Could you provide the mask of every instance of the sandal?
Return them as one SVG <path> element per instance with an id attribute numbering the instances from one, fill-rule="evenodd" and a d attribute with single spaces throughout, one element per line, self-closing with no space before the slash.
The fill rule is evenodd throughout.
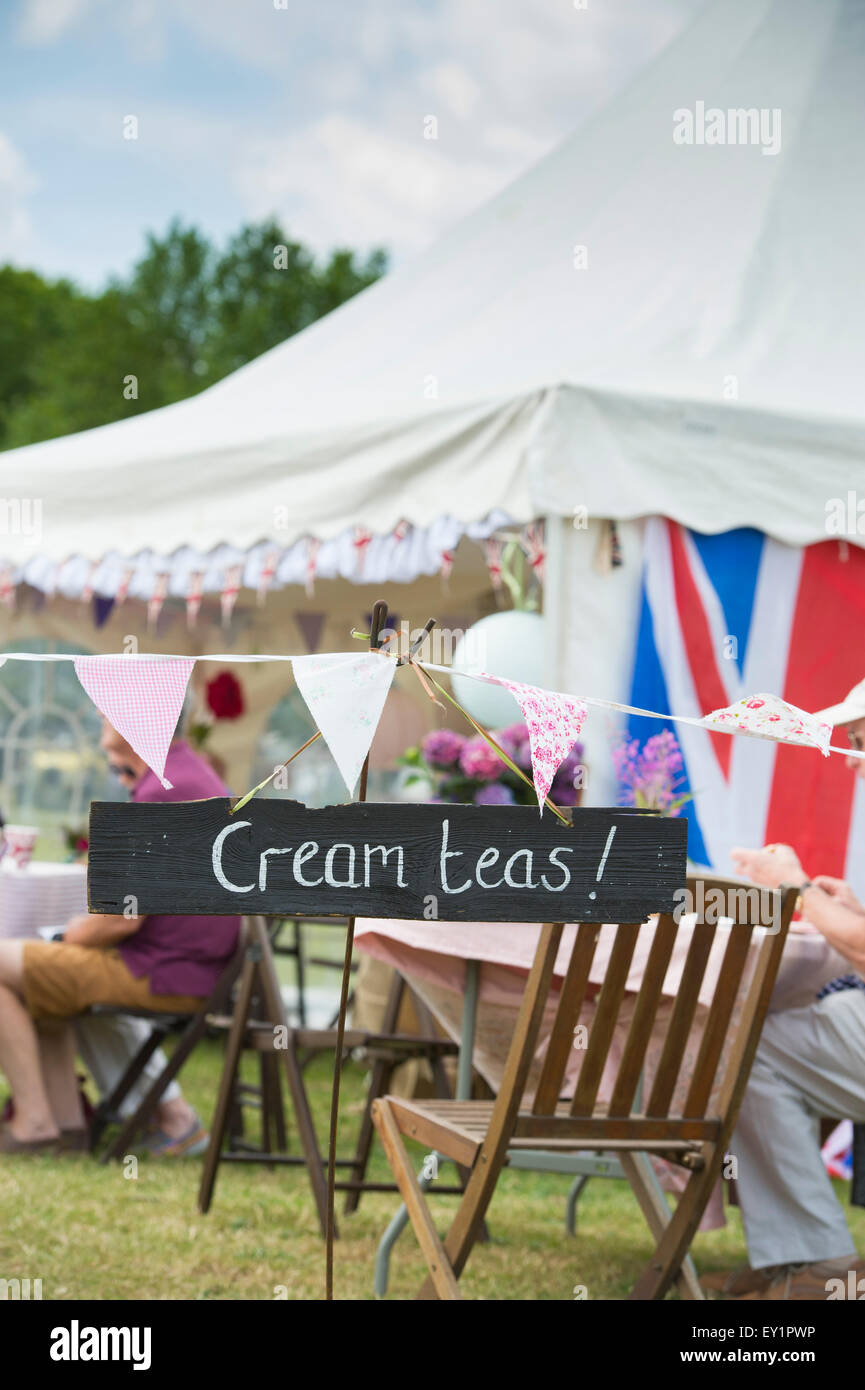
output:
<path id="1" fill-rule="evenodd" d="M 15 1137 L 8 1125 L 0 1125 L 0 1154 L 36 1154 L 55 1150 L 58 1143 L 58 1137 L 35 1140 L 20 1140 Z"/>

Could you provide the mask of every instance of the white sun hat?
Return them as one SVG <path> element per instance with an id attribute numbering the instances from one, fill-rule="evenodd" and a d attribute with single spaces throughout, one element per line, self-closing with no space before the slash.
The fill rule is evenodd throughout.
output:
<path id="1" fill-rule="evenodd" d="M 865 680 L 862 680 L 850 690 L 841 703 L 816 712 L 816 717 L 834 727 L 848 724 L 865 717 Z"/>

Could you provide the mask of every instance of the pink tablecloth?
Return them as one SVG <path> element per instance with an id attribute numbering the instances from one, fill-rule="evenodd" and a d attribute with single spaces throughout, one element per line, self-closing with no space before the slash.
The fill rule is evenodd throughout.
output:
<path id="1" fill-rule="evenodd" d="M 8 854 L 0 864 L 0 937 L 31 937 L 36 935 L 39 927 L 62 925 L 73 916 L 86 910 L 86 866 L 76 863 L 32 862 L 22 871 L 10 863 Z"/>
<path id="2" fill-rule="evenodd" d="M 466 959 L 482 962 L 473 1064 L 494 1090 L 498 1090 L 527 974 L 536 949 L 540 927 L 536 924 L 445 923 L 368 919 L 356 925 L 356 946 L 400 970 L 445 1029 L 455 1040 L 460 1038 Z M 789 935 L 772 1000 L 772 1008 L 799 1007 L 813 999 L 824 983 L 850 969 L 849 964 L 816 932 L 804 925 Z M 694 919 L 684 918 L 665 979 L 655 1032 L 646 1057 L 645 1084 L 651 1083 L 691 939 Z M 639 933 L 627 984 L 627 990 L 600 1093 L 602 1100 L 610 1094 L 635 997 L 642 980 L 655 926 L 649 921 Z M 718 927 L 700 993 L 697 1012 L 673 1104 L 682 1105 L 689 1080 L 689 1060 L 694 1059 L 730 931 L 723 923 Z M 598 989 L 603 981 L 616 930 L 615 926 L 602 927 L 589 980 L 595 987 L 579 1019 L 590 1030 Z M 536 1083 L 554 1017 L 555 999 L 549 1002 L 540 1031 L 539 1044 L 528 1087 L 530 1093 Z M 557 980 L 563 979 L 576 930 L 574 925 L 565 927 L 554 973 Z M 659 1161 L 656 1165 L 664 1185 L 676 1191 L 684 1181 L 681 1171 Z M 720 1189 L 707 1209 L 703 1229 L 724 1224 Z M 574 1048 L 568 1066 L 566 1095 L 575 1083 L 584 1053 Z M 748 979 L 763 931 L 756 928 L 745 975 Z"/>

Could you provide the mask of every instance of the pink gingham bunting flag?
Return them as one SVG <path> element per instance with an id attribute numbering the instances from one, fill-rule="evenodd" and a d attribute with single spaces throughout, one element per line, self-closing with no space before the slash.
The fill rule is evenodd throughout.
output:
<path id="1" fill-rule="evenodd" d="M 84 690 L 106 719 L 152 769 L 167 790 L 173 785 L 164 776 L 166 757 L 184 701 L 188 682 L 194 666 L 193 658 L 155 659 L 115 654 L 77 657 L 74 662 L 76 673 Z"/>
<path id="2" fill-rule="evenodd" d="M 533 779 L 541 811 L 558 768 L 579 739 L 588 709 L 582 702 L 567 695 L 515 682 L 486 674 L 486 678 L 508 689 L 519 705 L 529 732 Z"/>

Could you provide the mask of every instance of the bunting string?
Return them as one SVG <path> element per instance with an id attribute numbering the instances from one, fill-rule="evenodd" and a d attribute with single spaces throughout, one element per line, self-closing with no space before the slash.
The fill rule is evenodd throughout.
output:
<path id="1" fill-rule="evenodd" d="M 11 652 L 0 654 L 0 665 L 8 661 L 72 661 L 85 692 L 162 779 L 165 757 L 175 730 L 187 683 L 196 660 L 228 664 L 261 661 L 290 663 L 301 694 L 351 793 L 377 728 L 398 662 L 397 653 L 385 652 L 339 652 L 305 656 L 280 654 L 206 654 L 196 657 L 165 653 L 91 654 Z M 408 664 L 456 707 L 510 767 L 512 763 L 492 738 L 431 675 L 459 675 L 509 688 L 531 730 L 532 779 L 540 808 L 553 805 L 546 796 L 554 774 L 580 733 L 588 708 L 598 708 L 730 734 L 819 749 L 825 757 L 832 752 L 856 759 L 865 758 L 865 751 L 830 744 L 831 728 L 819 718 L 770 693 L 755 693 L 701 717 L 646 709 L 611 700 L 554 691 L 516 683 L 488 672 L 468 671 L 419 660 L 412 654 L 398 664 Z"/>

